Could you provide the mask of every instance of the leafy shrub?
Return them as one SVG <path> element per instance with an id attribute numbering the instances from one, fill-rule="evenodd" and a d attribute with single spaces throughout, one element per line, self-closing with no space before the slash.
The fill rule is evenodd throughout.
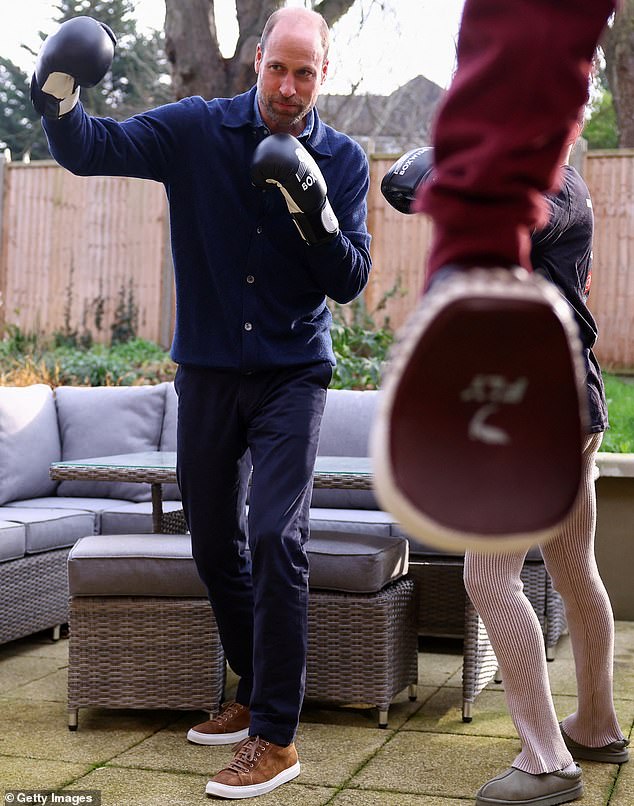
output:
<path id="1" fill-rule="evenodd" d="M 49 343 L 34 335 L 21 332 L 17 326 L 9 326 L 0 342 L 0 385 L 23 386 L 36 383 L 77 386 L 154 384 L 174 378 L 176 367 L 165 350 L 154 342 L 137 338 L 110 346 L 95 344 L 85 347 L 53 338 Z M 382 368 L 395 337 L 388 323 L 378 328 L 361 301 L 344 307 L 333 306 L 332 337 L 337 363 L 330 387 L 340 389 L 375 389 L 380 387 Z M 611 452 L 634 453 L 634 379 L 604 373 L 611 428 L 605 434 L 601 450 Z"/>
<path id="2" fill-rule="evenodd" d="M 333 321 L 331 333 L 337 364 L 330 387 L 338 389 L 377 389 L 380 385 L 382 368 L 393 340 L 393 333 L 388 324 L 378 329 L 372 317 L 367 311 L 361 300 L 357 300 L 344 308 L 333 306 Z"/>
<path id="3" fill-rule="evenodd" d="M 34 383 L 46 383 L 52 386 L 63 385 L 89 386 L 108 385 L 135 385 L 174 379 L 175 365 L 165 350 L 157 344 L 139 338 L 109 346 L 99 344 L 83 347 L 56 337 L 51 343 L 22 334 L 15 328 L 0 343 L 0 385 L 26 385 Z"/>

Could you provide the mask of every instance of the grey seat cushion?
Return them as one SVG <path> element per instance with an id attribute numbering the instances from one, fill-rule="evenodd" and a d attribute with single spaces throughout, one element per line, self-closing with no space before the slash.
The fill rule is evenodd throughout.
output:
<path id="1" fill-rule="evenodd" d="M 189 535 L 170 535 L 154 534 L 148 535 L 127 534 L 123 535 L 100 535 L 85 537 L 77 542 L 70 552 L 68 562 L 70 595 L 110 596 L 207 597 L 206 591 L 198 575 L 191 553 L 191 541 Z"/>
<path id="2" fill-rule="evenodd" d="M 391 532 L 392 535 L 403 537 L 408 540 L 411 559 L 418 558 L 436 558 L 441 559 L 445 557 L 463 557 L 465 552 L 456 552 L 438 549 L 423 542 L 405 532 L 400 524 L 393 522 Z M 532 546 L 527 553 L 526 560 L 530 562 L 543 562 L 541 551 L 539 546 Z"/>
<path id="3" fill-rule="evenodd" d="M 352 534 L 312 531 L 307 546 L 310 566 L 309 583 L 311 588 L 354 593 L 376 593 L 387 585 L 408 573 L 408 544 L 405 539 L 367 534 Z"/>
<path id="4" fill-rule="evenodd" d="M 132 502 L 122 499 L 96 498 L 91 497 L 61 496 L 49 496 L 43 498 L 18 501 L 7 504 L 7 508 L 31 508 L 85 511 L 94 515 L 95 521 L 94 533 L 115 534 L 135 533 L 139 534 L 153 532 L 152 511 L 152 502 Z M 162 507 L 164 514 L 182 509 L 181 501 L 164 501 Z"/>
<path id="5" fill-rule="evenodd" d="M 26 549 L 26 530 L 24 525 L 5 521 L 0 521 L 0 562 L 5 562 L 10 560 L 19 559 L 24 556 Z"/>
<path id="6" fill-rule="evenodd" d="M 153 532 L 152 509 L 152 502 L 140 502 L 136 503 L 124 502 L 112 502 L 116 505 L 105 508 L 101 513 L 101 533 L 113 535 L 130 533 L 139 534 L 147 534 Z M 162 506 L 163 513 L 173 512 L 182 509 L 182 502 L 173 500 L 164 500 Z"/>
<path id="7" fill-rule="evenodd" d="M 40 498 L 33 498 L 10 502 L 5 505 L 11 508 L 29 508 L 70 510 L 90 512 L 94 517 L 95 523 L 94 532 L 99 533 L 103 530 L 101 524 L 101 517 L 104 510 L 121 505 L 128 505 L 129 501 L 121 499 L 69 496 L 47 496 Z"/>
<path id="8" fill-rule="evenodd" d="M 190 535 L 127 534 L 123 535 L 96 535 L 83 537 L 72 547 L 68 561 L 70 595 L 111 596 L 206 596 L 206 591 L 198 576 L 191 552 Z M 399 538 L 383 538 L 370 535 L 346 536 L 324 532 L 311 537 L 307 544 L 310 567 L 310 587 L 347 592 L 374 593 L 407 573 L 408 565 L 407 541 Z"/>
<path id="9" fill-rule="evenodd" d="M 66 509 L 22 508 L 15 507 L 0 507 L 0 520 L 21 524 L 25 527 L 26 541 L 25 549 L 27 554 L 32 554 L 65 547 L 71 546 L 80 538 L 86 535 L 92 535 L 95 531 L 95 517 L 92 513 Z"/>
<path id="10" fill-rule="evenodd" d="M 390 537 L 393 521 L 393 516 L 380 510 L 350 509 L 345 508 L 311 507 L 309 513 L 311 531 L 331 532 L 348 534 L 352 533 L 371 534 L 386 537 Z"/>

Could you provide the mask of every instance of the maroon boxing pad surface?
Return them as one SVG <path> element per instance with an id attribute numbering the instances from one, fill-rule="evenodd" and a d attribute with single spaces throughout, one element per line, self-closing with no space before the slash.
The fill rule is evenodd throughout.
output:
<path id="1" fill-rule="evenodd" d="M 584 403 L 580 347 L 573 318 L 555 290 L 548 283 L 521 270 L 471 270 L 443 279 L 424 296 L 405 329 L 385 383 L 383 400 L 373 428 L 372 447 L 376 493 L 382 505 L 413 535 L 440 548 L 496 551 L 523 548 L 548 538 L 573 507 L 580 486 Z"/>

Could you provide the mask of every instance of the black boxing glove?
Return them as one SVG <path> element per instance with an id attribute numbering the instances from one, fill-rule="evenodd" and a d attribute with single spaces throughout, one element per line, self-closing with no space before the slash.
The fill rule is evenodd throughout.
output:
<path id="1" fill-rule="evenodd" d="M 308 244 L 314 245 L 324 243 L 334 238 L 339 230 L 339 224 L 328 199 L 326 182 L 314 159 L 296 138 L 289 134 L 280 133 L 267 136 L 256 148 L 251 167 L 251 176 L 254 186 L 267 190 L 276 185 L 284 196 L 289 211 L 301 235 Z"/>
<path id="2" fill-rule="evenodd" d="M 399 211 L 408 214 L 413 213 L 412 206 L 421 184 L 431 179 L 434 161 L 434 149 L 430 147 L 420 147 L 412 150 L 403 155 L 389 170 L 385 175 L 381 184 L 381 192 L 390 205 Z"/>
<path id="3" fill-rule="evenodd" d="M 31 82 L 31 100 L 37 112 L 47 118 L 56 119 L 71 111 L 79 99 L 80 87 L 91 87 L 99 83 L 111 66 L 116 42 L 114 35 L 108 26 L 89 17 L 79 16 L 62 23 L 55 33 L 46 38 L 40 50 Z"/>

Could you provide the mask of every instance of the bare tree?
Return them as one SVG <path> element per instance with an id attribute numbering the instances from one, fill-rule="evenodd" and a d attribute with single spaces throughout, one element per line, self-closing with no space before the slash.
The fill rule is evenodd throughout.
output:
<path id="1" fill-rule="evenodd" d="M 601 45 L 605 56 L 607 80 L 612 94 L 619 136 L 619 147 L 634 148 L 634 0 L 622 0 L 612 24 L 606 28 Z"/>
<path id="2" fill-rule="evenodd" d="M 284 5 L 284 0 L 235 0 L 239 31 L 238 42 L 233 56 L 226 58 L 221 53 L 217 31 L 213 0 L 166 0 L 166 52 L 171 66 L 173 92 L 176 99 L 192 95 L 201 95 L 206 98 L 219 97 L 230 97 L 249 88 L 255 81 L 253 65 L 256 45 L 265 22 L 271 13 Z M 356 0 L 312 0 L 311 7 L 323 15 L 330 27 L 349 10 Z"/>

